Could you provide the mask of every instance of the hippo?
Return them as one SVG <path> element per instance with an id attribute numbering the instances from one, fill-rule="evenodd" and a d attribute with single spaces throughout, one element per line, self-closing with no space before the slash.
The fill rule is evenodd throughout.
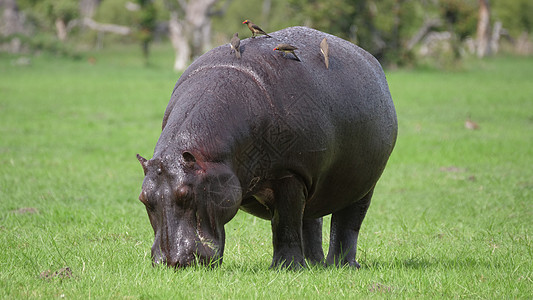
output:
<path id="1" fill-rule="evenodd" d="M 194 265 L 216 266 L 222 264 L 225 242 L 224 226 L 241 210 L 271 222 L 273 253 L 271 267 L 297 269 L 312 264 L 361 267 L 356 260 L 358 234 L 376 186 L 394 147 L 397 135 L 397 118 L 385 75 L 379 62 L 370 54 L 354 44 L 332 35 L 305 27 L 291 27 L 272 33 L 267 37 L 241 40 L 241 59 L 231 54 L 229 45 L 223 45 L 209 51 L 194 61 L 180 77 L 174 88 L 162 121 L 162 131 L 150 160 L 137 155 L 145 174 L 139 199 L 145 205 L 155 236 L 151 250 L 152 262 L 178 268 Z M 322 217 L 332 213 L 329 250 L 325 258 L 322 246 Z M 279 42 L 294 45 L 300 61 L 272 50 Z M 329 47 L 329 68 L 326 67 L 320 44 L 325 37 Z"/>

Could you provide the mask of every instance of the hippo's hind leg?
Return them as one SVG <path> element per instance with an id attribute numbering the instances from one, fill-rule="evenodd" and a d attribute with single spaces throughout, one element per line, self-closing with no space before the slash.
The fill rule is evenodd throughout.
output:
<path id="1" fill-rule="evenodd" d="M 304 255 L 308 262 L 312 264 L 319 264 L 324 263 L 324 254 L 322 246 L 322 218 L 315 219 L 303 219 L 303 239 Z"/>
<path id="2" fill-rule="evenodd" d="M 330 244 L 326 262 L 329 265 L 343 266 L 345 265 L 354 266 L 358 268 L 361 267 L 356 260 L 357 241 L 360 228 L 369 206 L 373 192 L 373 188 L 361 199 L 350 206 L 332 214 L 330 237 Z"/>
<path id="3" fill-rule="evenodd" d="M 274 211 L 271 223 L 273 235 L 273 258 L 271 268 L 279 267 L 297 269 L 305 267 L 305 263 L 303 251 L 302 229 L 303 225 L 303 212 L 305 201 L 305 185 L 295 176 L 288 176 L 273 182 L 274 206 Z"/>

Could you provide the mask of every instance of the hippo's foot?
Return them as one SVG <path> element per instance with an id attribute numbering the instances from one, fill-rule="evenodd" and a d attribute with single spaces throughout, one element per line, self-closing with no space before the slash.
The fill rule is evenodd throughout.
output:
<path id="1" fill-rule="evenodd" d="M 354 259 L 349 260 L 345 259 L 340 259 L 332 258 L 328 257 L 325 264 L 326 266 L 345 267 L 352 267 L 358 269 L 361 267 L 359 263 Z"/>
<path id="2" fill-rule="evenodd" d="M 300 256 L 292 256 L 286 257 L 288 256 L 282 257 L 284 256 L 278 257 L 274 256 L 272 263 L 270 267 L 272 269 L 282 269 L 299 270 L 303 268 L 306 268 L 306 264 L 305 260 L 302 255 L 298 255 Z"/>

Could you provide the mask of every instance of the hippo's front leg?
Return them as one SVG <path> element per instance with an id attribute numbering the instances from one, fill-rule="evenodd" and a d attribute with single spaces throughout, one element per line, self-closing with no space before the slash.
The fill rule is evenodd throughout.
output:
<path id="1" fill-rule="evenodd" d="M 288 176 L 273 182 L 274 212 L 271 222 L 273 237 L 273 258 L 271 268 L 279 267 L 298 269 L 305 266 L 305 262 L 303 253 L 302 224 L 303 213 L 305 202 L 305 186 L 296 176 Z"/>

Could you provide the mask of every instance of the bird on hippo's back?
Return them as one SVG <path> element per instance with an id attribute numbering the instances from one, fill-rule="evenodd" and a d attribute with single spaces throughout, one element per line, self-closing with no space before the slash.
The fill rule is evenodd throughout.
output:
<path id="1" fill-rule="evenodd" d="M 261 34 L 271 38 L 271 36 L 269 35 L 258 26 L 250 21 L 251 20 L 246 20 L 241 23 L 243 24 L 247 24 L 247 25 L 249 29 L 252 33 L 252 38 L 256 38 L 255 37 L 256 34 Z"/>
<path id="2" fill-rule="evenodd" d="M 230 45 L 231 49 L 230 53 L 234 51 L 237 58 L 241 58 L 240 47 L 240 40 L 238 36 L 238 33 L 235 33 L 232 38 L 230 42 Z"/>
<path id="3" fill-rule="evenodd" d="M 287 53 L 292 53 L 295 58 L 297 61 L 301 61 L 295 53 L 294 51 L 299 49 L 298 48 L 292 45 L 288 44 L 279 44 L 272 50 L 277 51 L 279 51 L 284 53 L 284 55 Z"/>

